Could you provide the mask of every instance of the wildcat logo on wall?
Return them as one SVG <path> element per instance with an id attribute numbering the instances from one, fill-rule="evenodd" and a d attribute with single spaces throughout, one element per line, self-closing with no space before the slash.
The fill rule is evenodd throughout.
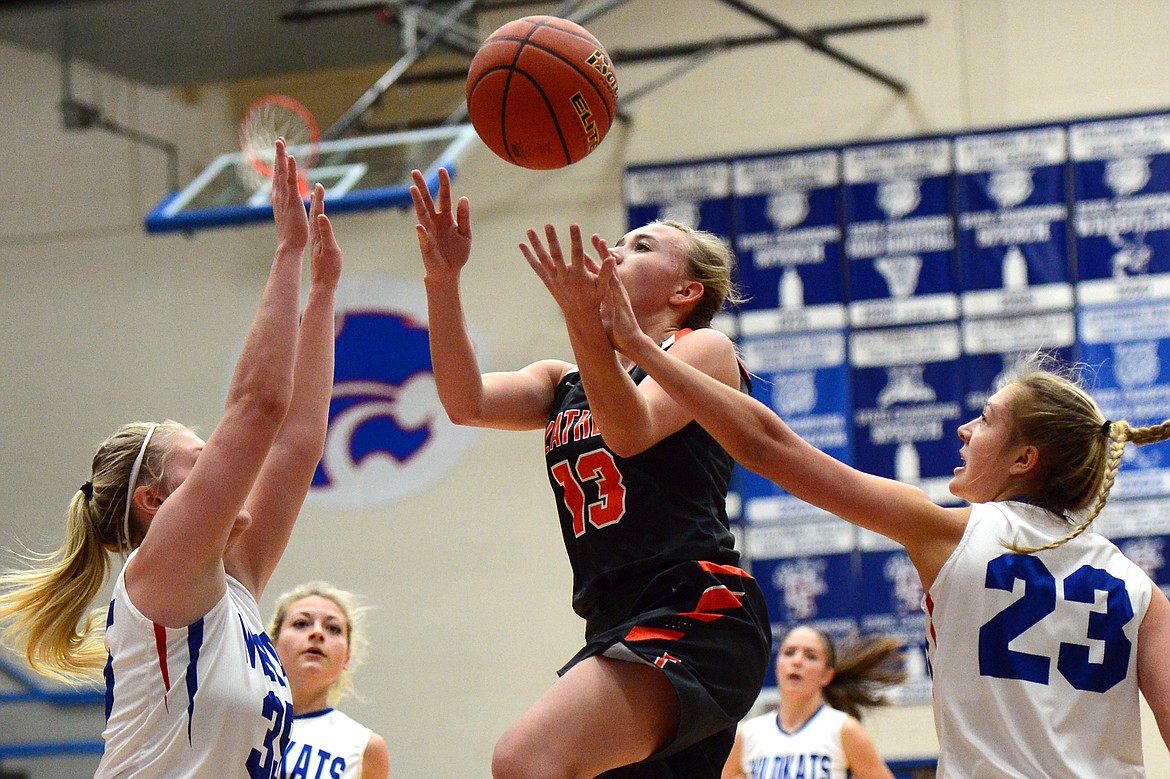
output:
<path id="1" fill-rule="evenodd" d="M 383 276 L 344 277 L 337 295 L 336 363 L 325 453 L 315 472 L 308 500 L 325 505 L 355 507 L 401 500 L 425 490 L 459 465 L 470 451 L 478 431 L 451 423 L 440 404 L 436 390 L 429 349 L 425 293 L 422 286 Z"/>

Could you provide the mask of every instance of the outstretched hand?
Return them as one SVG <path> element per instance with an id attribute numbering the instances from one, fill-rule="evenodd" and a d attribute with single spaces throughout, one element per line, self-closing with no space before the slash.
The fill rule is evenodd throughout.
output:
<path id="1" fill-rule="evenodd" d="M 602 301 L 606 294 L 606 288 L 600 284 L 598 274 L 601 267 L 596 260 L 584 251 L 580 227 L 575 224 L 570 225 L 570 257 L 566 264 L 556 229 L 550 224 L 546 224 L 544 230 L 546 246 L 535 229 L 527 230 L 528 244 L 521 243 L 519 247 L 526 260 L 552 295 L 570 325 L 580 325 L 599 321 Z"/>
<path id="2" fill-rule="evenodd" d="M 287 154 L 285 138 L 277 138 L 271 198 L 278 239 L 282 243 L 287 243 L 290 247 L 303 249 L 309 240 L 309 225 L 304 202 L 300 194 L 296 159 Z"/>
<path id="3" fill-rule="evenodd" d="M 633 310 L 628 293 L 616 271 L 616 262 L 612 256 L 605 256 L 598 274 L 598 286 L 605 291 L 600 308 L 600 315 L 608 337 L 615 350 L 634 360 L 639 348 L 657 348 L 652 339 L 641 330 Z"/>
<path id="4" fill-rule="evenodd" d="M 340 278 L 342 258 L 341 251 L 334 234 L 330 220 L 324 213 L 324 186 L 320 183 L 316 183 L 312 195 L 309 223 L 311 281 L 314 286 L 320 285 L 336 287 Z"/>
<path id="5" fill-rule="evenodd" d="M 469 258 L 472 236 L 470 221 L 470 205 L 467 197 L 460 197 L 453 212 L 451 205 L 451 185 L 449 172 L 444 168 L 439 168 L 438 207 L 433 199 L 423 175 L 418 169 L 411 172 L 414 183 L 409 189 L 418 220 L 416 227 L 420 250 L 427 276 L 434 278 L 449 278 L 456 277 Z"/>

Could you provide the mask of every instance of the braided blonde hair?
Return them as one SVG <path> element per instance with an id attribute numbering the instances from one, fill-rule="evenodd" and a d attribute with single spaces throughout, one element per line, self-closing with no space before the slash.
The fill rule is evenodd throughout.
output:
<path id="1" fill-rule="evenodd" d="M 1038 465 L 1028 496 L 1029 500 L 1065 519 L 1073 527 L 1065 536 L 1038 547 L 1005 543 L 1013 552 L 1029 553 L 1057 547 L 1084 533 L 1104 509 L 1118 472 L 1126 444 L 1145 445 L 1170 438 L 1170 419 L 1149 427 L 1133 427 L 1126 421 L 1109 421 L 1081 384 L 1077 366 L 1063 367 L 1050 355 L 1036 352 L 1022 362 L 1010 383 L 1020 387 L 1012 402 L 1013 442 L 1034 445 L 1039 452 Z"/>

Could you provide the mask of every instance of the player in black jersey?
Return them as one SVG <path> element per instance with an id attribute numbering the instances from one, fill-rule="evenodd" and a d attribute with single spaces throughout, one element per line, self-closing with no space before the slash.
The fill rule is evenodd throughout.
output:
<path id="1" fill-rule="evenodd" d="M 538 361 L 518 371 L 481 375 L 462 311 L 458 277 L 471 252 L 470 206 L 466 197 L 453 204 L 448 173 L 441 169 L 436 203 L 418 170 L 412 188 L 427 290 L 432 363 L 440 399 L 453 422 L 502 429 L 544 429 L 546 459 L 574 577 L 574 610 L 586 620 L 586 646 L 560 671 L 561 677 L 504 733 L 493 754 L 493 777 L 718 777 L 734 738 L 736 724 L 756 700 L 769 661 L 771 638 L 766 608 L 756 582 L 741 569 L 724 507 L 733 461 L 721 447 L 651 379 L 612 349 L 602 325 L 598 306 L 607 289 L 596 284 L 599 262 L 585 253 L 579 227 L 571 226 L 571 260 L 566 263 L 555 230 L 546 225 L 544 239 L 531 229 L 522 251 L 564 312 L 577 365 L 557 360 Z M 656 222 L 627 234 L 612 250 L 594 235 L 600 257 L 614 256 L 644 331 L 681 359 L 734 388 L 747 381 L 728 337 L 707 326 L 732 292 L 730 251 L 716 237 L 673 222 Z"/>

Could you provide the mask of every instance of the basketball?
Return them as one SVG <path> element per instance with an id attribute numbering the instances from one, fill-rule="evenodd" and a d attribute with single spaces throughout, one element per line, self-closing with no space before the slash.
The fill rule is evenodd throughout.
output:
<path id="1" fill-rule="evenodd" d="M 616 114 L 617 82 L 612 62 L 601 43 L 584 28 L 570 21 L 552 16 L 528 16 L 508 23 L 495 30 L 480 46 L 470 65 L 466 88 L 469 117 L 480 138 L 496 154 L 510 163 L 529 169 L 555 169 L 580 161 L 602 142 Z"/>

